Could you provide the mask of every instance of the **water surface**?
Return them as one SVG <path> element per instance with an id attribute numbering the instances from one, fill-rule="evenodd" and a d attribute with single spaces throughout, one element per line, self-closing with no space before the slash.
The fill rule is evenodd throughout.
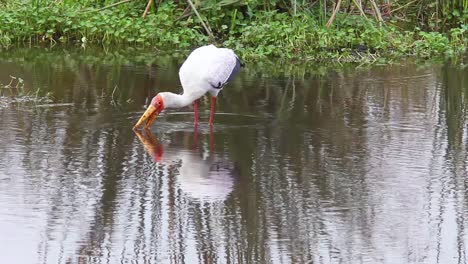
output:
<path id="1" fill-rule="evenodd" d="M 411 62 L 388 66 L 324 68 L 319 65 L 303 67 L 291 66 L 278 67 L 281 63 L 250 64 L 220 93 L 214 129 L 208 127 L 209 97 L 200 100 L 201 124 L 194 128 L 192 108 L 165 112 L 154 124 L 151 132 L 134 133 L 131 128 L 144 110 L 144 105 L 159 91 L 179 92 L 178 69 L 182 60 L 155 56 L 148 52 L 135 51 L 119 52 L 84 50 L 65 50 L 19 49 L 0 54 L 0 82 L 2 86 L 0 111 L 0 263 L 467 263 L 468 229 L 464 220 L 468 216 L 467 119 L 468 72 L 466 68 L 445 64 L 419 64 Z M 24 79 L 24 88 L 3 89 L 8 83 L 17 84 L 18 78 Z M 47 95 L 50 100 L 36 100 Z"/>

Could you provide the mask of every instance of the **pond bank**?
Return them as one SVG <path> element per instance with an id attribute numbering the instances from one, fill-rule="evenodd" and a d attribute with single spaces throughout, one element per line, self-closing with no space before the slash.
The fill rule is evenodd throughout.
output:
<path id="1" fill-rule="evenodd" d="M 468 26 L 464 24 L 457 28 L 450 29 L 445 33 L 421 31 L 418 27 L 411 31 L 403 30 L 392 23 L 380 24 L 366 17 L 337 13 L 333 24 L 329 27 L 320 24 L 314 16 L 305 12 L 292 15 L 275 11 L 258 11 L 250 18 L 241 17 L 235 8 L 231 15 L 230 24 L 221 17 L 210 17 L 210 23 L 215 33 L 215 39 L 209 39 L 197 18 L 179 19 L 184 12 L 168 1 L 159 5 L 157 12 L 150 13 L 143 19 L 137 9 L 107 9 L 97 12 L 98 9 L 80 9 L 75 6 L 63 5 L 40 6 L 24 5 L 8 5 L 0 11 L 0 47 L 6 49 L 19 44 L 37 44 L 44 43 L 54 45 L 72 44 L 86 46 L 107 46 L 122 45 L 136 47 L 152 48 L 163 52 L 168 49 L 185 51 L 197 46 L 211 43 L 232 48 L 246 61 L 252 61 L 264 58 L 277 58 L 295 61 L 383 63 L 411 56 L 426 58 L 437 56 L 455 58 L 465 53 L 467 45 L 466 33 Z"/>

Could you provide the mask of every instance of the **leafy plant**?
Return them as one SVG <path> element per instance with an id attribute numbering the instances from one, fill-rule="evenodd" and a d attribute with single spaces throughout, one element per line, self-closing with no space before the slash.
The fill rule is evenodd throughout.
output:
<path id="1" fill-rule="evenodd" d="M 398 3 L 393 9 L 375 0 L 364 1 L 362 6 L 356 5 L 357 1 L 343 1 L 339 9 L 333 1 L 269 1 L 251 0 L 195 1 L 195 7 L 199 12 L 200 18 L 194 15 L 191 8 L 183 1 L 162 1 L 143 19 L 141 15 L 146 3 L 139 1 L 130 1 L 114 6 L 113 0 L 88 0 L 82 1 L 70 0 L 58 1 L 33 0 L 28 2 L 7 1 L 4 8 L 0 9 L 0 47 L 7 48 L 20 43 L 56 45 L 60 43 L 88 47 L 93 45 L 147 47 L 170 51 L 185 50 L 214 41 L 234 49 L 246 60 L 253 60 L 258 58 L 271 57 L 299 60 L 365 61 L 372 62 L 382 58 L 391 59 L 395 57 L 417 55 L 422 57 L 437 56 L 458 56 L 466 51 L 466 20 L 468 7 L 460 10 L 460 3 L 464 7 L 466 0 L 459 1 L 450 7 L 444 6 L 443 13 L 447 21 L 457 21 L 443 25 L 456 25 L 444 33 L 435 31 L 426 32 L 417 28 L 413 31 L 401 29 L 396 22 L 384 23 L 379 19 L 383 17 L 391 20 L 395 18 L 404 19 L 412 17 L 414 6 L 412 2 Z M 432 8 L 430 3 L 447 4 L 443 0 L 431 1 L 416 1 L 425 13 Z M 200 19 L 212 29 L 215 40 L 210 39 L 202 25 Z M 370 11 L 374 12 L 379 9 L 382 14 L 371 20 L 368 16 Z M 408 11 L 406 17 L 396 17 L 404 11 Z M 328 19 L 333 11 L 333 23 Z"/>

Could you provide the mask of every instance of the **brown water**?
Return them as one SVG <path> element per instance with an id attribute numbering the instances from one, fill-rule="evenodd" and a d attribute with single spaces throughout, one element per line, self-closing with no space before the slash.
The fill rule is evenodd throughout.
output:
<path id="1" fill-rule="evenodd" d="M 0 80 L 5 97 L 0 97 L 0 263 L 468 263 L 468 228 L 464 219 L 468 217 L 468 130 L 467 123 L 468 69 L 447 64 L 417 64 L 409 62 L 398 65 L 361 68 L 354 66 L 333 68 L 287 66 L 279 63 L 249 64 L 236 79 L 223 90 L 219 99 L 213 132 L 207 126 L 209 99 L 201 100 L 201 124 L 194 129 L 191 108 L 167 112 L 154 123 L 151 133 L 134 134 L 131 128 L 143 111 L 143 105 L 158 91 L 180 91 L 177 72 L 181 61 L 137 51 L 119 52 L 22 49 L 0 53 Z M 23 79 L 24 88 L 3 88 L 7 84 L 16 85 L 19 77 Z M 37 100 L 48 93 L 52 100 Z"/>

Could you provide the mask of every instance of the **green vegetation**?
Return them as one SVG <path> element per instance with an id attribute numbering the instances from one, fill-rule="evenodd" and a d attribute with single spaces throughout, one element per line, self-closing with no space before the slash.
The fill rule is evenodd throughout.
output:
<path id="1" fill-rule="evenodd" d="M 106 0 L 94 0 L 82 1 L 70 0 L 56 1 L 34 0 L 22 2 L 3 0 L 0 12 L 0 47 L 7 48 L 20 44 L 78 44 L 83 46 L 99 44 L 106 46 L 119 45 L 156 48 L 161 51 L 186 50 L 190 48 L 212 42 L 235 49 L 246 60 L 270 57 L 298 60 L 375 62 L 415 55 L 425 58 L 436 56 L 454 57 L 465 54 L 467 43 L 468 0 L 418 0 L 414 1 L 401 0 L 391 4 L 388 0 L 310 1 L 264 1 L 252 0 L 240 1 L 232 0 L 195 2 L 192 8 L 190 2 L 162 1 L 148 9 L 142 18 L 143 11 L 148 5 L 144 2 L 133 0 L 117 2 Z"/>

